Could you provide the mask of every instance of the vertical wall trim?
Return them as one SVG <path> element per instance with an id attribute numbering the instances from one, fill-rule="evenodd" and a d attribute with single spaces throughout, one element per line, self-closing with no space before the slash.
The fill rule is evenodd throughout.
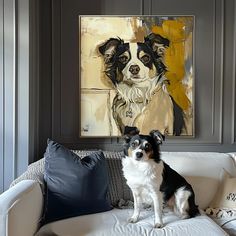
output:
<path id="1" fill-rule="evenodd" d="M 216 124 L 215 126 L 216 108 L 215 110 L 216 102 L 216 96 L 218 96 L 216 92 L 216 82 L 217 76 L 219 76 L 220 85 L 220 103 L 219 128 L 219 138 L 218 142 L 222 144 L 223 130 L 223 103 L 224 89 L 223 91 L 224 86 L 223 82 L 224 72 L 224 24 L 225 16 L 224 18 L 225 6 L 225 1 L 223 0 L 219 0 L 219 5 L 217 4 L 218 0 L 214 0 L 213 3 L 213 23 L 214 21 L 213 30 L 213 73 L 212 94 L 212 125 L 211 129 L 213 137 L 215 134 L 215 130 Z M 220 30 L 220 67 L 219 71 L 220 73 L 219 75 L 216 72 L 217 68 L 216 67 L 217 53 L 218 49 L 217 44 L 217 29 Z M 218 27 L 217 17 L 219 17 L 217 13 L 219 8 L 220 9 L 219 14 L 220 12 L 220 27 Z"/>
<path id="2" fill-rule="evenodd" d="M 232 69 L 232 133 L 231 142 L 232 144 L 236 144 L 236 124 L 235 126 L 236 118 L 236 94 L 235 96 L 236 90 L 236 4 L 234 0 L 234 25 L 233 30 L 234 28 L 233 37 L 233 52 Z"/>
<path id="3" fill-rule="evenodd" d="M 24 171 L 26 170 L 28 164 L 29 121 L 29 39 L 29 0 L 23 0 L 19 1 L 15 0 L 0 0 L 1 7 L 0 17 L 1 21 L 0 26 L 1 35 L 0 42 L 0 123 L 0 185 L 0 191 L 3 191 L 7 189 L 12 181 Z"/>
<path id="4" fill-rule="evenodd" d="M 213 75 L 212 92 L 212 112 L 211 116 L 212 122 L 211 120 L 212 125 L 211 130 L 213 137 L 214 135 L 215 117 L 215 83 L 216 79 L 215 75 L 216 63 L 216 56 L 215 58 L 216 52 L 216 26 L 217 28 L 216 19 L 216 0 L 214 0 L 213 3 L 213 33 L 212 31 L 213 37 L 213 55 L 212 53 L 213 61 Z"/>
<path id="5" fill-rule="evenodd" d="M 17 82 L 17 69 L 18 71 L 17 62 L 18 53 L 17 46 L 17 39 L 16 35 L 18 34 L 17 25 L 18 16 L 17 12 L 18 12 L 17 0 L 13 0 L 13 35 L 14 39 L 13 48 L 13 58 L 14 62 L 13 63 L 13 146 L 12 144 L 13 152 L 13 161 L 12 165 L 13 170 L 13 174 L 12 178 L 15 179 L 16 177 L 16 152 L 17 145 L 16 141 L 17 137 L 17 119 L 18 115 L 17 110 L 17 99 L 18 95 Z"/>
<path id="6" fill-rule="evenodd" d="M 16 17 L 16 26 L 15 30 L 16 38 L 16 47 L 15 51 L 16 55 L 16 62 L 15 71 L 16 77 L 15 92 L 14 92 L 16 100 L 15 109 L 15 151 L 15 177 L 19 176 L 22 172 L 26 170 L 28 164 L 29 156 L 29 136 L 30 134 L 29 125 L 31 121 L 29 117 L 30 113 L 29 112 L 29 80 L 30 82 L 29 73 L 29 10 L 29 0 L 22 0 L 17 2 L 16 8 L 17 10 L 15 15 Z"/>
<path id="7" fill-rule="evenodd" d="M 218 97 L 217 93 L 216 92 L 216 83 L 218 75 L 219 77 L 219 83 L 220 89 L 219 87 L 220 92 L 219 101 L 220 112 L 219 117 L 219 128 L 218 143 L 222 143 L 223 133 L 223 115 L 224 85 L 223 81 L 224 75 L 224 31 L 225 13 L 224 15 L 225 9 L 225 1 L 223 0 L 214 0 L 213 3 L 213 23 L 214 21 L 213 30 L 213 56 L 212 54 L 213 60 L 213 73 L 212 94 L 212 118 L 211 116 L 212 121 L 212 125 L 211 129 L 212 135 L 213 137 L 215 134 L 215 129 L 217 126 L 215 124 L 216 110 L 215 105 L 216 107 L 216 96 Z M 217 62 L 217 58 L 219 58 L 220 65 L 219 72 L 221 74 L 219 74 L 215 72 L 219 70 L 216 66 Z M 218 50 L 217 42 L 218 38 L 217 33 L 217 29 L 219 32 L 220 42 L 219 44 L 220 50 Z M 220 27 L 217 26 L 219 25 L 217 21 L 217 20 L 219 16 L 217 13 L 220 13 L 220 23 Z M 219 51 L 220 57 L 217 56 L 217 51 Z"/>
<path id="8" fill-rule="evenodd" d="M 52 28 L 51 26 L 52 32 L 52 66 L 52 117 L 51 115 L 52 123 L 52 137 L 58 139 L 56 138 L 61 137 L 62 132 L 61 129 L 62 125 L 61 120 L 61 88 L 61 83 L 62 85 L 61 78 L 61 26 L 62 4 L 61 0 L 53 0 L 52 3 Z M 55 118 L 54 114 L 60 114 L 60 116 L 56 118 Z M 58 120 L 58 122 L 57 123 L 54 121 Z M 60 101 L 59 103 L 57 102 Z"/>
<path id="9" fill-rule="evenodd" d="M 39 119 L 38 121 L 39 113 L 39 1 L 41 0 L 29 1 L 29 9 L 30 13 L 29 18 L 29 31 L 31 32 L 29 36 L 29 59 L 30 57 L 29 66 L 29 75 L 30 79 L 29 84 L 29 98 L 30 96 L 29 105 L 29 109 L 30 121 L 29 128 L 30 132 L 29 139 L 29 163 L 33 162 L 35 159 L 39 159 L 38 147 L 39 145 L 38 141 L 39 129 Z"/>
<path id="10" fill-rule="evenodd" d="M 15 49 L 16 45 L 15 34 L 15 0 L 4 0 L 4 46 L 3 44 L 4 50 L 4 82 L 4 156 L 3 154 L 4 162 L 4 170 L 8 170 L 4 172 L 4 184 L 3 188 L 6 189 L 14 177 L 15 159 L 15 113 L 15 97 L 14 93 L 15 89 L 15 62 L 16 58 L 15 57 Z"/>
<path id="11" fill-rule="evenodd" d="M 144 0 L 140 0 L 140 14 L 143 15 L 144 15 Z"/>
<path id="12" fill-rule="evenodd" d="M 152 1 L 154 0 L 150 0 L 149 3 L 149 15 L 152 15 Z"/>
<path id="13" fill-rule="evenodd" d="M 4 65 L 4 46 L 3 48 L 4 40 L 4 10 L 3 12 L 4 6 L 4 1 L 2 0 L 0 0 L 0 194 L 3 190 L 4 176 L 4 167 L 3 169 L 4 163 L 4 117 Z"/>
<path id="14" fill-rule="evenodd" d="M 221 54 L 220 61 L 220 122 L 219 139 L 219 143 L 222 143 L 223 141 L 223 109 L 224 91 L 224 61 L 225 55 L 224 51 L 225 33 L 225 0 L 221 0 L 221 22 L 221 41 L 220 56 Z"/>

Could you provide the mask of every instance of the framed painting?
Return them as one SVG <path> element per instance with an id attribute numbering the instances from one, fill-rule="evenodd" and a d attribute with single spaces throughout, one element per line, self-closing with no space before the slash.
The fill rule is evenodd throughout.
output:
<path id="1" fill-rule="evenodd" d="M 152 130 L 158 130 L 169 136 L 194 136 L 194 103 L 193 99 L 194 87 L 194 61 L 193 56 L 194 16 L 80 16 L 79 20 L 80 38 L 79 36 L 80 57 L 80 137 L 102 137 L 121 136 L 127 126 L 136 126 L 142 134 L 147 134 Z"/>

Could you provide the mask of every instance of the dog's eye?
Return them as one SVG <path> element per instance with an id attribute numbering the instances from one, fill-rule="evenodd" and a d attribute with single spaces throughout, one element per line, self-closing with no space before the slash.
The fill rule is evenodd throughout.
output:
<path id="1" fill-rule="evenodd" d="M 148 150 L 150 148 L 150 144 L 146 143 L 145 145 L 145 149 Z"/>
<path id="2" fill-rule="evenodd" d="M 141 57 L 141 61 L 145 64 L 149 62 L 150 60 L 150 56 L 146 54 L 147 55 L 145 55 Z"/>
<path id="3" fill-rule="evenodd" d="M 139 141 L 137 140 L 135 140 L 135 141 L 131 143 L 131 147 L 134 148 L 138 146 L 139 145 Z"/>
<path id="4" fill-rule="evenodd" d="M 124 55 L 119 57 L 119 61 L 123 64 L 127 63 L 128 61 L 128 57 Z"/>

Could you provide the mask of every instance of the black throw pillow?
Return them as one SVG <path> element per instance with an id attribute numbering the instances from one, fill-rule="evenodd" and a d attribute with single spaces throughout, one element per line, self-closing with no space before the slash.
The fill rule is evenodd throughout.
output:
<path id="1" fill-rule="evenodd" d="M 45 171 L 44 178 L 47 187 L 45 205 L 44 223 L 48 223 L 54 221 L 81 215 L 101 212 L 110 210 L 111 206 L 109 200 L 107 199 L 108 183 L 108 176 L 106 163 L 104 155 L 102 151 L 97 151 L 81 159 L 81 158 L 71 151 L 63 146 L 51 140 L 48 140 L 48 145 L 44 155 L 45 159 Z"/>

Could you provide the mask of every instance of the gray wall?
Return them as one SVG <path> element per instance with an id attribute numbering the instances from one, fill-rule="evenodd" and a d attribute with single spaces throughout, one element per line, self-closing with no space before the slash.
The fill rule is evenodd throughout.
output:
<path id="1" fill-rule="evenodd" d="M 112 150 L 120 150 L 122 141 L 118 138 L 79 138 L 79 132 L 79 51 L 78 44 L 79 38 L 78 15 L 94 14 L 121 15 L 195 15 L 195 123 L 195 138 L 184 138 L 180 137 L 168 138 L 162 149 L 170 151 L 236 151 L 235 139 L 236 135 L 235 118 L 235 71 L 236 11 L 235 1 L 231 0 L 197 0 L 151 0 L 147 1 L 141 0 L 122 0 L 118 1 L 104 0 L 97 1 L 89 0 L 85 1 L 79 0 L 55 0 L 48 4 L 41 14 L 49 13 L 51 17 L 51 23 L 48 27 L 48 33 L 43 28 L 46 38 L 52 42 L 52 50 L 48 54 L 48 41 L 45 48 L 41 47 L 44 60 L 41 65 L 47 73 L 40 77 L 40 96 L 39 107 L 40 111 L 39 128 L 39 156 L 43 153 L 48 136 L 72 148 L 100 148 Z"/>
<path id="2" fill-rule="evenodd" d="M 30 27 L 29 18 L 29 0 L 23 0 L 19 1 L 15 0 L 0 0 L 0 192 L 8 187 L 11 181 L 25 170 L 27 167 L 30 154 L 30 146 L 31 140 L 30 138 L 31 132 L 29 128 L 30 118 L 30 95 L 29 90 L 30 84 L 30 67 L 29 54 L 30 42 L 29 31 Z"/>
<path id="3" fill-rule="evenodd" d="M 195 138 L 187 139 L 177 137 L 168 139 L 161 149 L 171 151 L 236 151 L 236 94 L 236 4 L 234 0 L 139 0 L 85 0 L 33 0 L 0 0 L 0 192 L 7 188 L 10 182 L 27 168 L 28 163 L 41 158 L 45 150 L 47 137 L 52 138 L 70 148 L 100 148 L 110 150 L 121 150 L 122 140 L 118 138 L 88 139 L 79 138 L 79 52 L 78 43 L 79 39 L 78 20 L 78 15 L 100 14 L 115 15 L 195 15 L 196 20 L 195 37 Z"/>

